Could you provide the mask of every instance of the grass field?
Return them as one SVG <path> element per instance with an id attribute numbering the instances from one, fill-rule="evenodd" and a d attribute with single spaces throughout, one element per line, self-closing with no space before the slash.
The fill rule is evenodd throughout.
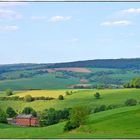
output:
<path id="1" fill-rule="evenodd" d="M 56 99 L 48 101 L 42 101 L 40 100 L 31 102 L 19 101 L 0 101 L 0 105 L 4 110 L 9 106 L 13 107 L 15 109 L 20 111 L 21 110 L 25 107 L 29 106 L 32 107 L 37 111 L 52 107 L 58 109 L 62 109 L 67 107 L 73 107 L 79 105 L 85 105 L 89 106 L 93 108 L 96 106 L 104 104 L 106 105 L 113 104 L 120 105 L 124 105 L 124 102 L 128 99 L 133 98 L 140 102 L 140 89 L 106 89 L 104 90 L 79 90 L 71 95 L 65 96 L 65 98 L 64 100 L 60 100 Z M 95 100 L 94 93 L 99 92 L 101 95 L 101 99 L 97 100 L 96 98 Z M 21 95 L 26 93 L 18 93 L 18 95 L 22 94 Z M 33 93 L 36 91 L 29 91 Z M 61 91 L 67 91 L 65 90 L 59 90 Z M 57 92 L 58 90 L 56 90 L 56 94 Z M 53 90 L 52 90 L 53 92 L 55 91 Z M 28 92 L 27 92 L 28 94 L 30 93 Z M 51 89 L 50 92 L 51 93 Z M 49 95 L 51 96 L 51 94 Z M 39 94 L 38 96 L 40 96 Z M 59 93 L 58 94 L 59 96 Z"/>
<path id="2" fill-rule="evenodd" d="M 5 90 L 11 88 L 9 89 L 17 90 L 21 90 L 38 89 L 62 89 L 74 84 L 78 84 L 79 82 L 79 78 L 71 78 L 67 79 L 61 78 L 57 78 L 56 79 L 55 74 L 45 74 L 41 75 L 38 75 L 34 77 L 30 78 L 26 78 L 13 80 L 8 80 L 0 81 L 0 90 Z"/>
<path id="3" fill-rule="evenodd" d="M 140 127 L 139 123 L 140 113 L 140 107 L 138 104 L 137 106 L 131 107 L 124 107 L 101 112 L 89 116 L 85 124 L 81 126 L 81 127 L 70 132 L 64 133 L 63 130 L 65 123 L 66 122 L 58 123 L 58 124 L 46 127 L 30 128 L 25 128 L 13 126 L 2 124 L 0 124 L 0 138 L 140 138 Z"/>

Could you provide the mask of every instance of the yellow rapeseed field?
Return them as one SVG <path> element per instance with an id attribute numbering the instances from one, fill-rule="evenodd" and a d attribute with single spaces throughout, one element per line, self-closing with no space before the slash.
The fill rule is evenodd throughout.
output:
<path id="1" fill-rule="evenodd" d="M 61 95 L 65 96 L 66 95 L 66 91 L 69 91 L 67 89 L 65 90 L 36 90 L 26 91 L 22 91 L 12 96 L 16 96 L 23 97 L 27 95 L 31 95 L 33 97 L 42 97 L 40 96 L 49 97 L 58 98 L 59 95 Z M 75 90 L 69 90 L 72 91 L 77 91 Z"/>

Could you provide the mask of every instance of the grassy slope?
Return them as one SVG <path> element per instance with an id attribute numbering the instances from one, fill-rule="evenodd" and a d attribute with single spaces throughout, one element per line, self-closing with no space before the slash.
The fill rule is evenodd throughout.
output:
<path id="1" fill-rule="evenodd" d="M 133 107 L 124 107 L 117 109 L 115 109 L 98 113 L 91 115 L 90 116 L 86 124 L 68 134 L 64 134 L 63 137 L 74 138 L 79 138 L 77 137 L 86 138 L 140 138 L 140 127 L 139 123 L 140 111 L 140 106 L 137 106 Z"/>
<path id="2" fill-rule="evenodd" d="M 0 138 L 140 138 L 140 127 L 139 123 L 140 113 L 140 106 L 138 105 L 139 106 L 129 107 L 124 107 L 116 109 L 106 111 L 90 115 L 88 118 L 86 123 L 79 128 L 70 132 L 66 133 L 63 132 L 63 128 L 65 124 L 65 122 L 50 126 L 46 127 L 34 128 L 24 128 L 0 124 Z"/>
<path id="3" fill-rule="evenodd" d="M 1 81 L 0 84 L 0 90 L 10 89 L 9 88 L 16 90 L 29 89 L 60 89 L 65 88 L 70 85 L 79 83 L 79 79 L 77 78 L 72 78 L 66 79 L 60 78 L 62 79 L 58 78 L 55 78 L 55 75 L 50 74 L 48 75 L 49 74 L 45 75 L 46 74 L 42 75 L 36 76 L 32 78 L 27 78 L 15 80 L 9 80 Z"/>
<path id="4" fill-rule="evenodd" d="M 43 110 L 43 109 L 52 107 L 57 109 L 61 109 L 67 107 L 72 107 L 78 105 L 86 105 L 92 107 L 92 108 L 98 105 L 105 104 L 105 105 L 112 104 L 119 104 L 123 105 L 126 100 L 130 98 L 133 98 L 137 100 L 138 101 L 140 101 L 140 89 L 108 89 L 104 90 L 79 90 L 79 92 L 77 92 L 71 95 L 67 96 L 65 96 L 65 100 L 61 101 L 57 99 L 49 101 L 34 101 L 29 103 L 22 101 L 0 101 L 0 106 L 4 109 L 6 109 L 9 105 L 17 110 L 21 110 L 25 107 L 28 106 L 32 107 L 36 110 L 38 111 Z M 96 100 L 93 94 L 96 92 L 100 92 L 101 96 L 101 99 L 97 100 L 97 98 Z"/>

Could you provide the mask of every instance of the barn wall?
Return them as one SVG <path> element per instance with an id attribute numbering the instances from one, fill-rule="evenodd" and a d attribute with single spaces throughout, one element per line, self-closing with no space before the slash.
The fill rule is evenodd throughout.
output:
<path id="1" fill-rule="evenodd" d="M 38 126 L 39 122 L 38 124 L 38 119 L 36 118 L 32 118 L 31 121 L 31 126 Z"/>
<path id="2" fill-rule="evenodd" d="M 16 118 L 16 125 L 23 126 L 38 126 L 39 124 L 38 119 L 36 118 L 30 118 L 32 119 L 26 118 Z"/>
<path id="3" fill-rule="evenodd" d="M 17 118 L 16 120 L 16 124 L 20 126 L 30 126 L 30 119 L 21 118 Z"/>

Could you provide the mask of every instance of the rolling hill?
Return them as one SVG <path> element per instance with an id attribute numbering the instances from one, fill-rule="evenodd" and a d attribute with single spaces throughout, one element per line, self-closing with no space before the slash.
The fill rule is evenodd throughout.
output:
<path id="1" fill-rule="evenodd" d="M 0 90 L 5 90 L 8 88 L 10 88 L 14 90 L 18 90 L 39 89 L 53 89 L 74 88 L 94 88 L 98 86 L 99 85 L 104 85 L 108 87 L 122 87 L 122 85 L 126 83 L 132 79 L 140 76 L 140 59 L 138 58 L 136 59 L 115 59 L 95 60 L 79 61 L 75 62 L 50 64 L 22 64 L 4 65 L 0 65 Z"/>
<path id="2" fill-rule="evenodd" d="M 79 128 L 76 129 L 70 132 L 64 132 L 63 130 L 65 123 L 66 122 L 62 122 L 51 126 L 46 127 L 32 128 L 25 128 L 3 124 L 0 124 L 0 138 L 50 138 L 140 138 L 140 127 L 139 123 L 140 109 L 139 111 L 140 106 L 137 106 L 133 107 L 126 107 L 105 111 L 91 115 L 88 118 L 86 123 Z"/>
<path id="3" fill-rule="evenodd" d="M 2 106 L 3 110 L 6 110 L 7 107 L 10 106 L 19 111 L 20 112 L 24 107 L 28 107 L 29 106 L 33 108 L 37 111 L 42 111 L 42 110 L 47 108 L 64 109 L 65 107 L 70 108 L 80 105 L 85 105 L 93 109 L 97 106 L 102 105 L 110 105 L 112 104 L 118 106 L 124 106 L 124 102 L 128 99 L 132 98 L 137 100 L 139 103 L 140 99 L 140 89 L 111 89 L 97 90 L 93 89 L 89 90 L 75 90 L 78 92 L 74 92 L 72 95 L 64 96 L 65 100 L 61 101 L 58 100 L 57 97 L 67 91 L 67 89 L 63 89 L 63 90 L 55 90 L 51 90 L 48 92 L 44 90 L 39 92 L 38 90 L 32 91 L 24 91 L 16 92 L 15 95 L 21 96 L 29 94 L 28 95 L 36 96 L 36 91 L 37 93 L 38 91 L 38 96 L 42 96 L 42 94 L 49 96 L 49 97 L 54 96 L 56 97 L 56 99 L 47 101 L 38 100 L 31 102 L 20 101 L 4 100 L 0 100 L 0 106 Z M 98 92 L 101 94 L 101 98 L 100 100 L 96 100 L 94 96 L 94 92 L 95 93 Z M 3 96 L 5 96 L 6 95 L 3 93 L 0 94 L 4 94 Z M 35 95 L 32 94 L 34 94 L 35 92 Z"/>

